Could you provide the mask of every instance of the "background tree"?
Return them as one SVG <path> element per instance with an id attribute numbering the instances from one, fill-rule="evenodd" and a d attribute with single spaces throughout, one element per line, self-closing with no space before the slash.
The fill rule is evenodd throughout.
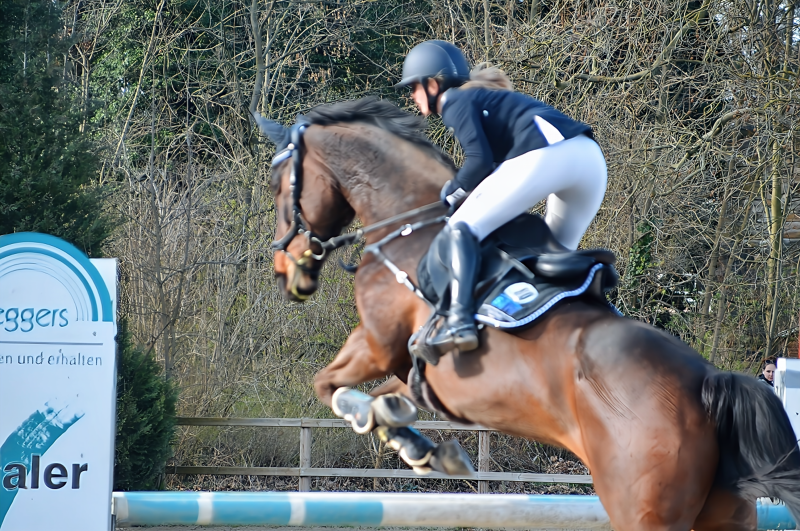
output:
<path id="1" fill-rule="evenodd" d="M 90 114 L 76 87 L 65 74 L 66 55 L 72 43 L 63 28 L 62 12 L 60 3 L 29 0 L 10 0 L 3 2 L 3 15 L 0 21 L 0 40 L 3 44 L 3 52 L 0 56 L 0 214 L 0 233 L 23 231 L 45 232 L 66 239 L 91 256 L 97 256 L 112 227 L 109 216 L 105 214 L 100 190 L 92 185 L 100 166 L 96 143 L 85 129 Z"/>
<path id="2" fill-rule="evenodd" d="M 96 129 L 93 124 L 94 108 L 75 75 L 75 65 L 68 58 L 69 49 L 74 48 L 73 28 L 65 27 L 64 4 L 45 0 L 10 0 L 4 2 L 0 19 L 0 172 L 0 234 L 27 231 L 47 233 L 63 238 L 91 256 L 101 256 L 104 243 L 115 228 L 115 216 L 108 213 L 104 196 L 114 192 L 110 187 L 100 187 L 97 182 L 102 163 Z M 152 353 L 135 347 L 122 322 L 118 339 L 118 369 L 117 442 L 115 460 L 115 487 L 130 489 L 156 488 L 166 460 L 171 453 L 170 444 L 174 430 L 176 391 L 163 377 L 161 367 L 153 360 Z"/>
<path id="3" fill-rule="evenodd" d="M 109 192 L 105 205 L 125 222 L 115 232 L 107 251 L 120 258 L 123 272 L 121 311 L 127 316 L 133 341 L 150 348 L 182 391 L 178 408 L 184 415 L 299 416 L 330 415 L 314 400 L 311 375 L 329 361 L 357 321 L 350 278 L 334 266 L 325 268 L 321 292 L 303 306 L 285 304 L 275 289 L 269 243 L 274 231 L 274 206 L 268 188 L 271 146 L 263 143 L 250 122 L 249 107 L 287 123 L 316 104 L 375 93 L 407 106 L 406 94 L 393 92 L 405 52 L 423 39 L 444 38 L 461 46 L 472 63 L 490 59 L 508 72 L 518 88 L 592 125 L 609 162 L 609 188 L 603 207 L 582 245 L 608 247 L 617 253 L 622 282 L 613 299 L 625 313 L 678 335 L 721 368 L 755 372 L 762 356 L 796 351 L 800 285 L 800 203 L 798 199 L 798 14 L 795 4 L 756 0 L 246 0 L 72 0 L 61 18 L 73 41 L 64 68 L 80 89 L 80 108 L 97 109 L 91 120 L 102 168 L 96 182 Z M 296 433 L 193 429 L 181 432 L 175 458 L 186 464 L 297 464 Z M 377 452 L 361 439 L 340 435 L 315 445 L 315 465 L 373 463 Z M 505 461 L 521 469 L 544 470 L 535 449 L 510 445 Z M 460 162 L 460 148 L 438 120 L 431 120 L 430 137 Z"/>
<path id="4" fill-rule="evenodd" d="M 171 382 L 163 377 L 163 369 L 155 360 L 151 351 L 147 351 L 132 344 L 125 321 L 120 326 L 117 341 L 120 355 L 118 373 L 116 443 L 114 477 L 114 490 L 151 490 L 161 488 L 165 464 L 172 454 L 171 445 L 174 437 L 175 409 L 178 394 L 177 389 Z"/>

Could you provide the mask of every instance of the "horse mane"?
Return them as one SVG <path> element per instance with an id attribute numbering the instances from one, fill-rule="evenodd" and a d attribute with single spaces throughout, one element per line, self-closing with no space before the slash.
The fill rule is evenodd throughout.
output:
<path id="1" fill-rule="evenodd" d="M 426 123 L 423 117 L 410 114 L 388 101 L 369 96 L 359 99 L 330 104 L 319 105 L 311 109 L 305 116 L 306 120 L 312 124 L 323 125 L 332 125 L 338 123 L 346 123 L 361 122 L 376 126 L 420 147 L 440 163 L 455 171 L 455 166 L 451 158 L 445 154 L 425 136 Z"/>

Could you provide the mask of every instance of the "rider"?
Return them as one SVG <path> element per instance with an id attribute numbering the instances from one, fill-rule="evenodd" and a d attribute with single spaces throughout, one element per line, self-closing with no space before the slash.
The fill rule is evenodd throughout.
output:
<path id="1" fill-rule="evenodd" d="M 403 79 L 396 87 L 411 86 L 414 100 L 423 115 L 440 114 L 445 125 L 451 129 L 463 148 L 466 160 L 454 179 L 447 181 L 441 191 L 441 199 L 447 206 L 457 206 L 462 198 L 469 196 L 450 218 L 445 230 L 449 231 L 452 275 L 450 313 L 445 324 L 430 344 L 467 351 L 478 348 L 478 335 L 474 320 L 475 307 L 473 291 L 479 266 L 479 242 L 495 230 L 547 198 L 546 222 L 556 239 L 568 249 L 575 250 L 602 202 L 607 185 L 607 169 L 603 153 L 594 139 L 590 126 L 572 119 L 541 101 L 514 91 L 508 77 L 500 69 L 479 65 L 471 72 L 462 52 L 450 42 L 431 40 L 419 44 L 408 53 L 403 66 Z"/>

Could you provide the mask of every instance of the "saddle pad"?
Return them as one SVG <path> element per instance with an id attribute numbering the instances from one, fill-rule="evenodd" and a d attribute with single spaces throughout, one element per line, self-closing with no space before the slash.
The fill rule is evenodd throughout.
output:
<path id="1" fill-rule="evenodd" d="M 604 267 L 614 267 L 598 263 L 589 270 L 585 277 L 567 285 L 561 283 L 555 285 L 540 277 L 529 280 L 517 275 L 509 275 L 484 297 L 475 316 L 476 322 L 502 329 L 515 329 L 531 324 L 561 301 L 570 298 L 579 297 L 588 291 L 597 275 L 602 275 Z"/>

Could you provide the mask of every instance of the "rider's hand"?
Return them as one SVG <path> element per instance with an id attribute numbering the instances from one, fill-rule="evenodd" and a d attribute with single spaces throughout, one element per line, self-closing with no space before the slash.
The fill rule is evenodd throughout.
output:
<path id="1" fill-rule="evenodd" d="M 448 180 L 443 187 L 440 193 L 440 199 L 445 206 L 456 206 L 463 198 L 467 196 L 467 192 L 462 188 L 460 186 L 456 180 Z"/>

